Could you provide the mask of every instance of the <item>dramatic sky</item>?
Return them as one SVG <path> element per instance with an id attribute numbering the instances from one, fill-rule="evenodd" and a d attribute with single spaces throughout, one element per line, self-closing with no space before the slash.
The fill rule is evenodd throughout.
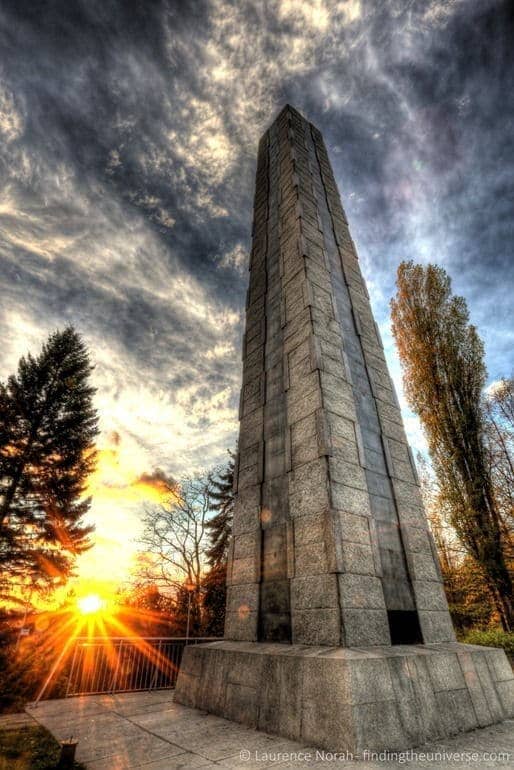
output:
<path id="1" fill-rule="evenodd" d="M 95 497 L 91 514 L 97 525 L 97 546 L 81 563 L 82 574 L 123 575 L 132 554 L 142 505 L 159 498 L 159 470 L 177 476 L 221 462 L 236 439 L 241 340 L 257 139 L 286 101 L 300 109 L 324 134 L 396 383 L 401 390 L 401 376 L 390 333 L 388 302 L 393 293 L 396 267 L 403 258 L 438 262 L 451 274 L 455 291 L 465 296 L 486 346 L 489 382 L 511 373 L 514 209 L 514 114 L 513 19 L 508 3 L 491 0 L 210 0 L 186 3 L 109 0 L 1 0 L 0 11 L 0 378 L 13 371 L 21 353 L 38 350 L 48 332 L 72 322 L 84 336 L 96 365 L 94 377 L 101 420 L 100 463 L 91 487 Z M 424 447 L 417 423 L 405 409 L 409 436 L 415 447 Z"/>

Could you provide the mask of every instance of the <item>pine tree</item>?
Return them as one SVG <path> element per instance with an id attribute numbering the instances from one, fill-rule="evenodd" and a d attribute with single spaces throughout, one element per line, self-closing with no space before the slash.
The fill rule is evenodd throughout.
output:
<path id="1" fill-rule="evenodd" d="M 94 529 L 81 523 L 90 506 L 90 499 L 83 498 L 87 478 L 93 469 L 95 461 L 94 440 L 98 432 L 96 411 L 92 401 L 95 390 L 88 382 L 92 369 L 85 344 L 71 326 L 62 331 L 51 334 L 37 358 L 29 354 L 20 360 L 17 373 L 0 385 L 0 583 L 11 586 L 30 583 L 38 587 L 50 584 L 53 578 L 64 577 L 69 573 L 74 556 L 90 547 L 89 535 Z"/>
<path id="2" fill-rule="evenodd" d="M 485 380 L 484 351 L 475 327 L 469 324 L 469 316 L 465 299 L 452 295 L 450 279 L 443 269 L 433 265 L 425 267 L 404 261 L 398 269 L 396 298 L 392 300 L 392 326 L 404 372 L 404 388 L 408 403 L 418 415 L 424 428 L 443 501 L 450 511 L 450 520 L 463 546 L 481 568 L 505 629 L 513 629 L 512 583 L 505 560 L 502 522 L 496 504 L 485 438 L 485 420 L 482 405 L 482 392 Z"/>
<path id="3" fill-rule="evenodd" d="M 209 533 L 210 547 L 206 549 L 206 556 L 210 569 L 204 576 L 202 583 L 204 591 L 203 604 L 204 614 L 203 633 L 207 635 L 222 636 L 225 616 L 226 592 L 226 576 L 228 549 L 232 533 L 234 494 L 233 490 L 235 457 L 233 453 L 229 451 L 229 459 L 226 468 L 210 474 L 211 504 L 211 509 L 217 512 L 207 523 Z"/>
<path id="4" fill-rule="evenodd" d="M 235 458 L 233 453 L 229 451 L 230 458 L 225 469 L 211 475 L 211 501 L 211 508 L 218 512 L 206 523 L 209 531 L 210 546 L 206 551 L 208 563 L 212 567 L 217 567 L 226 564 L 229 544 L 232 531 L 234 496 L 233 487 Z"/>

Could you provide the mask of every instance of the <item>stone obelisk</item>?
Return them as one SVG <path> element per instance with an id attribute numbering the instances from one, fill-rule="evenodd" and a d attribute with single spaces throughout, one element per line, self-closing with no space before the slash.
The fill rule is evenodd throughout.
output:
<path id="1" fill-rule="evenodd" d="M 259 141 L 249 288 L 247 296 L 233 536 L 228 566 L 225 641 L 186 648 L 175 697 L 181 702 L 263 729 L 335 750 L 400 748 L 499 721 L 514 713 L 512 671 L 503 651 L 459 645 L 455 641 L 436 554 L 423 509 L 415 467 L 363 277 L 322 136 L 318 130 L 288 105 Z"/>

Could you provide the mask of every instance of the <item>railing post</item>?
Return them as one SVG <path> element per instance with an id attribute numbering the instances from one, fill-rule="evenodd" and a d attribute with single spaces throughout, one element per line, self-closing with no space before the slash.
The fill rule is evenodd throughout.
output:
<path id="1" fill-rule="evenodd" d="M 75 642 L 73 656 L 72 661 L 68 678 L 66 693 L 65 697 L 69 697 L 70 686 L 72 682 L 74 673 L 75 665 L 77 654 L 78 645 L 76 639 Z"/>
<path id="2" fill-rule="evenodd" d="M 153 675 L 150 682 L 149 690 L 152 690 L 155 682 L 158 676 L 159 669 L 158 665 L 154 664 L 154 668 Z M 161 662 L 161 660 L 162 638 L 159 638 L 159 642 L 157 648 L 157 661 L 159 665 Z"/>
<path id="3" fill-rule="evenodd" d="M 123 642 L 123 638 L 122 640 L 121 638 L 118 651 L 115 671 L 113 677 L 112 683 L 111 694 L 114 693 L 117 680 L 118 673 L 120 665 L 121 655 L 121 650 Z"/>

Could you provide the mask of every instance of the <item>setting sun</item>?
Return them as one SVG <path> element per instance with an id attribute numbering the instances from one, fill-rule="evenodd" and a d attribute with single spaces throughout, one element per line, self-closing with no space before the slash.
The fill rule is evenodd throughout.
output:
<path id="1" fill-rule="evenodd" d="M 106 602 L 97 594 L 90 594 L 78 599 L 77 604 L 79 609 L 82 614 L 91 614 L 96 613 L 104 609 Z"/>

